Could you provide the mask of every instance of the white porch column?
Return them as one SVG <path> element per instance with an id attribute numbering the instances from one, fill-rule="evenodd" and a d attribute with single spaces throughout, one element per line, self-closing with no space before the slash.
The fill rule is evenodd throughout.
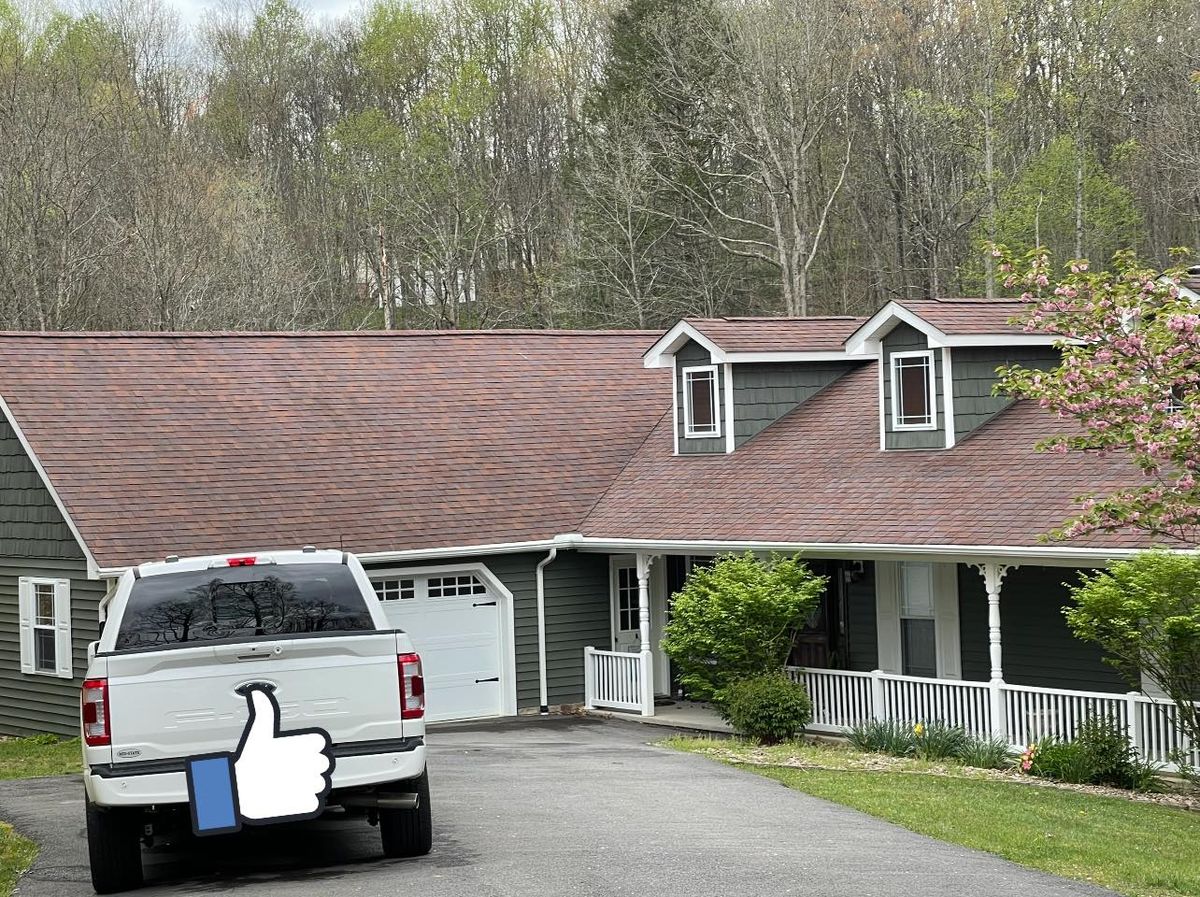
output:
<path id="1" fill-rule="evenodd" d="M 642 715 L 649 716 L 654 715 L 653 657 L 651 647 L 650 588 L 650 570 L 656 555 L 640 552 L 636 556 L 636 567 L 638 583 L 640 651 L 642 695 Z"/>
<path id="2" fill-rule="evenodd" d="M 994 736 L 1004 738 L 1007 734 L 1003 689 L 1004 684 L 1003 673 L 1000 602 L 1003 578 L 1018 565 L 991 561 L 973 565 L 983 576 L 988 604 L 988 633 L 990 668 L 991 728 Z"/>

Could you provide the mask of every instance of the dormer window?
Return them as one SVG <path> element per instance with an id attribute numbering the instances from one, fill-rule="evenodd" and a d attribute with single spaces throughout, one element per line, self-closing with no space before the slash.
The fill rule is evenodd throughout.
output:
<path id="1" fill-rule="evenodd" d="M 682 372 L 683 380 L 684 430 L 686 437 L 719 437 L 721 432 L 719 415 L 717 369 L 715 365 L 684 368 Z"/>
<path id="2" fill-rule="evenodd" d="M 918 351 L 892 352 L 891 356 L 892 426 L 894 430 L 936 430 L 935 382 L 934 377 L 934 354 L 932 350 Z"/>

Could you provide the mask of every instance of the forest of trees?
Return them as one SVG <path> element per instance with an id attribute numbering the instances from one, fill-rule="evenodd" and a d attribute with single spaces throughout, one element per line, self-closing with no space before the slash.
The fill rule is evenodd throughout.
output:
<path id="1" fill-rule="evenodd" d="M 320 23 L 286 0 L 211 12 L 200 27 L 185 30 L 162 0 L 100 0 L 72 13 L 0 0 L 0 329 L 255 329 L 399 327 L 661 327 L 684 315 L 863 313 L 891 298 L 1003 294 L 986 242 L 1103 262 L 1127 246 L 1164 265 L 1173 246 L 1200 246 L 1200 2 L 1182 0 L 373 0 L 351 16 Z"/>

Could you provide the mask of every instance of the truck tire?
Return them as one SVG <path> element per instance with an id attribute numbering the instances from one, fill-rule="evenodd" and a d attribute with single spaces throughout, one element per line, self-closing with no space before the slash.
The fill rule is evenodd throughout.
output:
<path id="1" fill-rule="evenodd" d="M 103 809 L 86 800 L 86 821 L 91 878 L 94 889 L 98 894 L 107 894 L 139 888 L 144 884 L 141 853 L 141 810 L 125 808 Z"/>
<path id="2" fill-rule="evenodd" d="M 429 854 L 432 846 L 432 822 L 428 774 L 427 769 L 420 777 L 409 782 L 408 787 L 419 795 L 419 805 L 413 810 L 379 809 L 379 822 L 384 856 L 390 858 L 413 857 Z"/>

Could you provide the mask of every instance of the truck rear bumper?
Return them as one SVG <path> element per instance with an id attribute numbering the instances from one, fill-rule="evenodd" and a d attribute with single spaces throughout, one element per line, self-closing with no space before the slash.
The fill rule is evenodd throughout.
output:
<path id="1" fill-rule="evenodd" d="M 184 760 L 93 766 L 84 775 L 85 789 L 90 800 L 100 806 L 144 806 L 189 803 Z M 403 750 L 378 753 L 360 753 L 357 745 L 335 745 L 333 751 L 336 762 L 332 776 L 332 790 L 359 788 L 416 778 L 425 770 L 426 750 L 422 739 L 417 738 Z"/>

